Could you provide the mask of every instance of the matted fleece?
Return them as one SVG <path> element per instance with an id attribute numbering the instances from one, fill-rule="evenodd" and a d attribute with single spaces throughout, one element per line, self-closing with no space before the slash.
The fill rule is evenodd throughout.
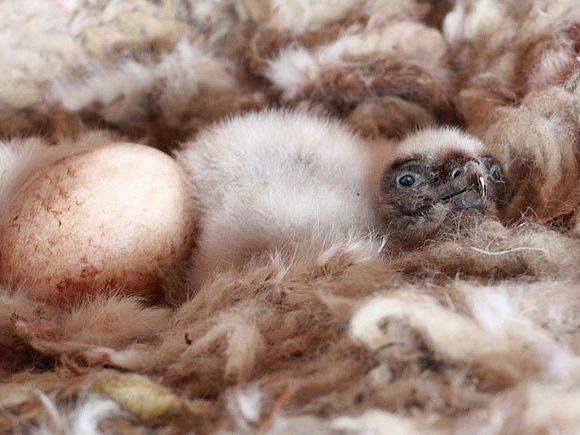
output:
<path id="1" fill-rule="evenodd" d="M 446 233 L 417 249 L 398 255 L 388 255 L 388 240 L 341 237 L 304 242 L 291 257 L 275 252 L 214 276 L 198 289 L 176 276 L 163 276 L 164 299 L 155 305 L 135 297 L 104 294 L 81 305 L 56 308 L 28 297 L 26 288 L 0 288 L 0 432 L 46 434 L 150 433 L 491 434 L 575 434 L 580 432 L 580 203 L 580 8 L 576 0 L 170 0 L 155 1 L 50 0 L 0 1 L 0 75 L 1 193 L 9 189 L 7 179 L 18 152 L 91 143 L 115 140 L 136 141 L 172 153 L 210 124 L 236 114 L 266 108 L 283 107 L 341 119 L 367 140 L 395 142 L 424 126 L 455 125 L 478 137 L 506 162 L 516 191 L 506 217 L 483 219 L 469 229 Z"/>

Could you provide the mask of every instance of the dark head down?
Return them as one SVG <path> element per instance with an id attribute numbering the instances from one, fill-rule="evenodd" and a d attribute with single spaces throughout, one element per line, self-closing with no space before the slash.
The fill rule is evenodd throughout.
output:
<path id="1" fill-rule="evenodd" d="M 394 248 L 408 249 L 418 247 L 432 239 L 443 229 L 451 229 L 474 217 L 485 215 L 498 215 L 505 209 L 511 196 L 511 189 L 505 167 L 487 150 L 483 144 L 473 137 L 452 129 L 429 129 L 410 136 L 400 144 L 396 154 L 384 171 L 381 180 L 379 211 L 382 224 Z"/>

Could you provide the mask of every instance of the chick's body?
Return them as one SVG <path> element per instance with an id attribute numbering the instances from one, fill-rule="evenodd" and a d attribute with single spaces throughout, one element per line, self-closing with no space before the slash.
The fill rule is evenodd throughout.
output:
<path id="1" fill-rule="evenodd" d="M 357 233 L 364 237 L 376 226 L 375 205 L 380 175 L 375 168 L 377 149 L 361 140 L 338 122 L 298 113 L 268 111 L 249 115 L 224 122 L 205 132 L 176 155 L 187 171 L 198 220 L 197 248 L 193 260 L 196 281 L 201 282 L 214 272 L 243 263 L 253 256 L 280 251 L 291 253 L 297 244 L 315 238 L 322 239 L 339 235 Z"/>

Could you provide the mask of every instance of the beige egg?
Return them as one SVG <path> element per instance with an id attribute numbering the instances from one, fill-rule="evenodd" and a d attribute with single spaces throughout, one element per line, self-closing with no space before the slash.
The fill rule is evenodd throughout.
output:
<path id="1" fill-rule="evenodd" d="M 115 143 L 98 147 L 79 150 L 45 167 L 24 183 L 8 206 L 0 232 L 0 276 L 9 286 L 25 288 L 33 297 L 56 304 L 68 303 L 80 300 L 89 295 L 114 289 L 126 294 L 155 297 L 159 290 L 159 276 L 183 263 L 190 253 L 193 237 L 193 216 L 183 174 L 179 166 L 172 158 L 153 148 L 132 143 Z"/>

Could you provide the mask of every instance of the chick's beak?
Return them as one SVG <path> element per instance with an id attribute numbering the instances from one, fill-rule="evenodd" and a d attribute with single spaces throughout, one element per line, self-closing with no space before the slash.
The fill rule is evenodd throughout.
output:
<path id="1" fill-rule="evenodd" d="M 481 163 L 471 160 L 466 163 L 454 167 L 448 175 L 447 180 L 444 185 L 440 201 L 451 203 L 455 210 L 474 209 L 483 210 L 485 204 L 486 192 L 486 186 L 485 169 Z"/>

